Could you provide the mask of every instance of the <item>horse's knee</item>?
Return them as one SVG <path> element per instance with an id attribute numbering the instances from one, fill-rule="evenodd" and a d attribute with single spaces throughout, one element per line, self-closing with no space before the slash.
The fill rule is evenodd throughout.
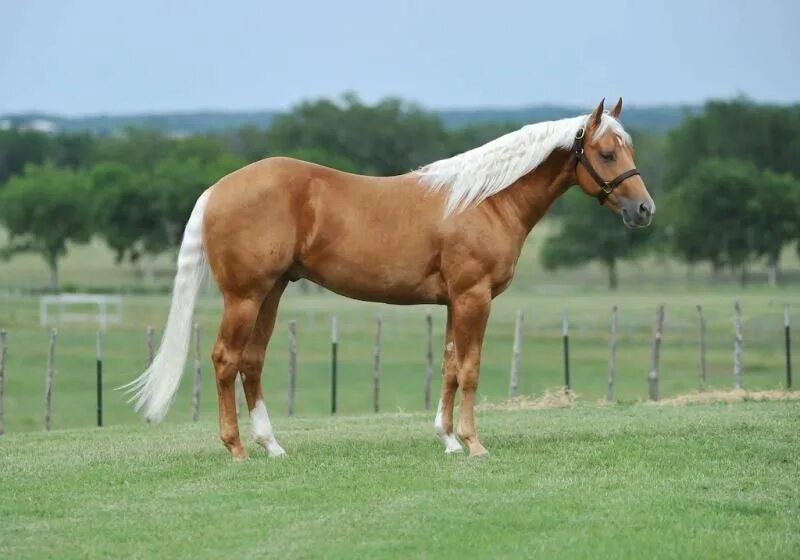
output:
<path id="1" fill-rule="evenodd" d="M 473 392 L 477 390 L 478 386 L 478 374 L 477 370 L 468 369 L 461 372 L 458 377 L 458 383 L 463 392 Z"/>
<path id="2" fill-rule="evenodd" d="M 236 356 L 219 341 L 215 346 L 212 352 L 211 358 L 214 365 L 217 379 L 218 382 L 223 383 L 234 382 L 237 371 L 236 364 L 237 361 Z"/>

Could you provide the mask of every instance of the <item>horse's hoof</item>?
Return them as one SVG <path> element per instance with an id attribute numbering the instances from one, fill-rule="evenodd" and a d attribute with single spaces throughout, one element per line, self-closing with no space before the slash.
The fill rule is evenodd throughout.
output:
<path id="1" fill-rule="evenodd" d="M 470 453 L 470 458 L 485 458 L 489 456 L 489 452 L 481 445 L 471 448 Z"/>
<path id="2" fill-rule="evenodd" d="M 282 457 L 286 455 L 286 451 L 279 445 L 276 443 L 268 446 L 267 449 L 267 455 L 271 458 L 278 458 Z"/>

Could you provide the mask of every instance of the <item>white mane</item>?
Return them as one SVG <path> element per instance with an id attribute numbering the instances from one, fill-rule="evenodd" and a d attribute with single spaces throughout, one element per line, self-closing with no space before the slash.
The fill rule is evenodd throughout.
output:
<path id="1" fill-rule="evenodd" d="M 445 211 L 445 216 L 460 212 L 507 188 L 518 179 L 534 170 L 557 148 L 570 149 L 579 129 L 587 123 L 588 114 L 576 117 L 527 125 L 516 131 L 507 134 L 478 147 L 449 158 L 431 163 L 415 171 L 421 182 L 434 191 L 448 190 Z M 597 139 L 610 129 L 625 142 L 630 144 L 630 137 L 619 122 L 608 114 L 603 114 L 601 123 L 594 135 Z"/>

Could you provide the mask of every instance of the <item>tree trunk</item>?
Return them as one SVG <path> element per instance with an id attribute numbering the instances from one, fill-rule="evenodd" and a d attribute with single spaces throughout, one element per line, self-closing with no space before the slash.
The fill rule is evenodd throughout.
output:
<path id="1" fill-rule="evenodd" d="M 743 263 L 740 267 L 739 274 L 739 286 L 743 288 L 746 286 L 748 277 L 747 276 L 747 265 Z"/>
<path id="2" fill-rule="evenodd" d="M 713 261 L 711 262 L 712 272 L 712 281 L 715 283 L 719 283 L 722 278 L 722 271 L 723 267 L 719 262 Z"/>
<path id="3" fill-rule="evenodd" d="M 618 277 L 616 265 L 616 260 L 612 260 L 606 263 L 608 272 L 608 281 L 609 289 L 613 291 L 617 290 L 618 284 Z"/>
<path id="4" fill-rule="evenodd" d="M 46 258 L 50 273 L 49 286 L 50 291 L 57 294 L 59 287 L 59 280 L 58 261 L 58 257 L 54 255 L 48 255 Z"/>
<path id="5" fill-rule="evenodd" d="M 146 286 L 151 287 L 155 284 L 155 256 L 149 253 L 146 253 L 142 255 L 141 265 L 142 269 L 143 280 Z"/>
<path id="6" fill-rule="evenodd" d="M 770 255 L 768 261 L 768 283 L 770 287 L 778 287 L 779 283 L 779 263 L 780 257 L 779 253 L 774 255 Z"/>

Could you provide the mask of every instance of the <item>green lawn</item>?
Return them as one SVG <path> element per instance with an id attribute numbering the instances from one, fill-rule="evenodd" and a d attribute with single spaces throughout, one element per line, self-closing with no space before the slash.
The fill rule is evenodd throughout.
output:
<path id="1" fill-rule="evenodd" d="M 448 558 L 797 558 L 800 552 L 797 522 L 800 511 L 800 405 L 797 401 L 663 407 L 641 404 L 610 407 L 578 406 L 570 409 L 480 413 L 478 421 L 491 456 L 484 460 L 444 455 L 432 432 L 430 415 L 414 414 L 287 419 L 277 414 L 273 424 L 289 456 L 269 461 L 254 444 L 247 444 L 253 457 L 245 463 L 232 463 L 217 439 L 215 423 L 120 426 L 0 437 L 0 558 L 284 558 L 425 557 Z"/>

